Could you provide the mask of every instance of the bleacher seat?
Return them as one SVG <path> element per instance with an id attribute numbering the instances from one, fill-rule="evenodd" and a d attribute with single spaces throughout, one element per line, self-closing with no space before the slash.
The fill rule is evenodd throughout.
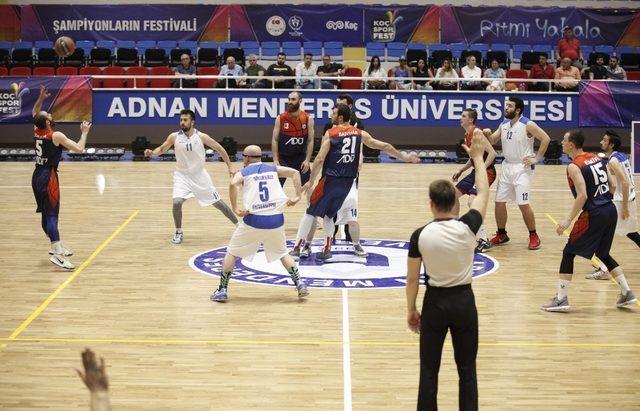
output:
<path id="1" fill-rule="evenodd" d="M 447 49 L 435 49 L 431 51 L 430 47 L 430 57 L 429 64 L 434 67 L 440 67 L 445 59 L 453 60 L 452 52 Z"/>
<path id="2" fill-rule="evenodd" d="M 85 67 L 81 67 L 79 70 L 79 75 L 84 76 L 92 76 L 101 75 L 102 73 L 101 69 L 99 67 L 91 66 L 87 66 Z M 95 88 L 99 88 L 103 85 L 101 79 L 93 78 L 92 81 L 92 87 Z"/>
<path id="3" fill-rule="evenodd" d="M 554 52 L 554 47 L 550 45 L 544 44 L 539 44 L 537 45 L 533 45 L 532 47 L 532 51 L 538 53 L 546 53 L 547 56 L 550 61 L 555 61 Z"/>
<path id="4" fill-rule="evenodd" d="M 240 65 L 240 66 L 244 67 L 245 61 L 245 57 L 244 50 L 240 48 L 229 48 L 225 49 L 222 57 L 223 59 L 224 64 L 226 64 L 226 60 L 229 56 L 233 56 L 235 60 L 236 64 Z"/>
<path id="5" fill-rule="evenodd" d="M 448 49 L 451 51 L 453 58 L 457 59 L 461 59 L 462 53 L 468 50 L 469 48 L 467 44 L 461 43 L 454 43 L 449 45 Z"/>
<path id="6" fill-rule="evenodd" d="M 33 63 L 33 53 L 32 48 L 14 48 L 11 55 L 12 66 L 16 67 L 19 66 L 31 66 Z"/>
<path id="7" fill-rule="evenodd" d="M 524 70 L 530 70 L 534 64 L 538 64 L 540 55 L 546 55 L 548 59 L 549 57 L 548 53 L 540 51 L 540 52 L 529 51 L 523 53 L 520 61 L 520 68 Z"/>
<path id="8" fill-rule="evenodd" d="M 9 75 L 12 76 L 31 76 L 32 72 L 31 73 L 31 68 L 27 66 L 20 66 L 16 67 L 12 67 L 9 71 Z"/>
<path id="9" fill-rule="evenodd" d="M 86 58 L 85 57 L 85 52 L 83 48 L 76 48 L 76 50 L 69 56 L 63 59 L 62 60 L 61 64 L 64 66 L 76 67 L 80 67 L 84 66 Z"/>
<path id="10" fill-rule="evenodd" d="M 527 79 L 529 78 L 528 73 L 526 70 L 520 69 L 513 69 L 511 70 L 507 70 L 506 74 L 506 78 L 511 78 L 511 79 L 515 78 L 520 79 Z M 520 83 L 515 83 L 519 89 L 522 88 L 527 88 L 527 84 L 526 82 L 522 82 Z"/>
<path id="11" fill-rule="evenodd" d="M 197 48 L 197 42 L 195 41 L 179 41 L 178 44 L 178 48 L 181 49 L 188 49 L 191 51 L 190 55 L 193 56 L 197 55 L 196 54 Z"/>
<path id="12" fill-rule="evenodd" d="M 640 53 L 624 53 L 620 55 L 620 61 L 619 63 L 622 68 L 627 71 L 633 71 L 640 70 Z"/>
<path id="13" fill-rule="evenodd" d="M 65 66 L 61 66 L 56 69 L 55 74 L 57 76 L 74 76 L 78 75 L 78 69 L 77 67 Z"/>
<path id="14" fill-rule="evenodd" d="M 284 41 L 282 45 L 283 52 L 286 54 L 288 59 L 293 60 L 297 60 L 301 59 L 302 52 L 301 43 L 296 41 Z"/>
<path id="15" fill-rule="evenodd" d="M 271 60 L 275 60 L 277 56 L 277 55 L 280 51 L 280 47 L 271 47 L 265 46 L 265 44 L 263 43 L 272 43 L 274 42 L 263 42 L 261 48 L 261 57 L 262 59 Z"/>
<path id="16" fill-rule="evenodd" d="M 531 52 L 532 48 L 531 49 L 531 45 L 525 44 L 517 44 L 512 46 L 512 59 L 516 62 L 520 62 L 522 58 L 523 53 L 527 52 Z"/>
<path id="17" fill-rule="evenodd" d="M 491 46 L 491 51 L 502 51 L 506 53 L 508 56 L 510 53 L 511 47 L 509 44 L 503 43 L 493 43 Z"/>
<path id="18" fill-rule="evenodd" d="M 145 50 L 144 61 L 144 66 L 151 67 L 165 66 L 167 63 L 167 57 L 166 52 L 164 48 L 153 48 Z"/>
<path id="19" fill-rule="evenodd" d="M 466 61 L 467 57 L 472 56 L 474 56 L 476 60 L 476 65 L 480 67 L 482 65 L 482 61 L 483 57 L 482 52 L 478 50 L 473 49 L 471 50 L 466 50 L 461 53 L 459 60 L 459 66 L 462 67 L 466 65 Z"/>
<path id="20" fill-rule="evenodd" d="M 407 61 L 410 66 L 416 66 L 418 61 L 422 58 L 427 64 L 428 62 L 428 56 L 426 50 L 422 49 L 408 49 L 406 53 L 406 55 Z"/>
<path id="21" fill-rule="evenodd" d="M 93 66 L 104 67 L 110 65 L 112 56 L 111 49 L 101 47 L 97 47 L 93 49 L 92 48 L 89 59 L 89 64 Z"/>
<path id="22" fill-rule="evenodd" d="M 361 89 L 362 81 L 358 79 L 346 80 L 348 79 L 341 79 L 339 85 L 339 89 L 357 90 Z M 355 67 L 348 67 L 345 73 L 345 76 L 350 77 L 362 77 L 362 69 Z"/>
<path id="23" fill-rule="evenodd" d="M 0 41 L 0 49 L 12 50 L 13 48 L 13 43 L 9 41 Z"/>
<path id="24" fill-rule="evenodd" d="M 631 71 L 627 73 L 627 80 L 633 80 L 635 81 L 640 80 L 640 71 Z"/>
<path id="25" fill-rule="evenodd" d="M 169 55 L 172 49 L 177 48 L 177 41 L 169 40 L 162 40 L 157 42 L 157 48 L 162 49 L 164 50 L 166 55 Z"/>
<path id="26" fill-rule="evenodd" d="M 127 78 L 126 83 L 127 88 L 148 88 L 149 84 L 149 78 Z M 139 66 L 130 67 L 126 70 L 126 74 L 130 76 L 145 76 L 149 74 L 149 70 L 145 67 Z"/>
<path id="27" fill-rule="evenodd" d="M 422 50 L 426 51 L 427 47 L 424 43 L 412 42 L 411 42 L 406 45 L 406 49 L 409 50 L 409 49 L 414 50 Z"/>
<path id="28" fill-rule="evenodd" d="M 32 75 L 35 76 L 53 76 L 55 75 L 55 71 L 53 67 L 37 67 L 33 69 Z"/>
<path id="29" fill-rule="evenodd" d="M 217 67 L 199 67 L 196 74 L 205 76 L 206 75 L 218 75 L 219 71 Z M 198 79 L 198 88 L 212 88 L 216 87 L 218 79 Z"/>
<path id="30" fill-rule="evenodd" d="M 0 48 L 0 65 L 3 66 L 7 66 L 9 65 L 10 55 L 10 49 Z"/>
<path id="31" fill-rule="evenodd" d="M 600 45 L 594 47 L 594 52 L 606 54 L 610 56 L 614 54 L 615 50 L 614 46 L 608 45 Z"/>
<path id="32" fill-rule="evenodd" d="M 53 42 L 49 41 L 36 41 L 34 45 L 35 47 L 35 51 L 38 52 L 38 50 L 43 49 L 41 48 L 49 49 L 53 49 L 54 45 Z"/>
<path id="33" fill-rule="evenodd" d="M 200 42 L 198 45 L 199 48 L 215 49 L 217 50 L 219 49 L 219 45 L 217 42 L 211 41 L 203 41 L 205 42 Z"/>
<path id="34" fill-rule="evenodd" d="M 496 59 L 499 63 L 500 67 L 507 69 L 509 68 L 509 60 L 507 52 L 503 51 L 498 51 L 492 50 L 487 52 L 485 57 L 483 61 L 483 66 L 486 68 L 490 67 L 492 59 Z"/>
<path id="35" fill-rule="evenodd" d="M 316 60 L 321 60 L 321 59 L 323 52 L 322 46 L 322 42 L 318 41 L 307 41 L 303 43 L 303 53 L 310 53 L 313 55 L 313 59 Z"/>
<path id="36" fill-rule="evenodd" d="M 301 42 L 297 41 L 286 41 L 282 42 L 282 48 L 296 48 L 300 49 L 302 46 Z"/>
<path id="37" fill-rule="evenodd" d="M 5 67 L 0 66 L 0 76 L 8 76 L 9 72 L 9 70 Z"/>
<path id="38" fill-rule="evenodd" d="M 255 41 L 242 41 L 240 44 L 240 49 L 241 47 L 244 51 L 246 57 L 247 56 L 251 54 L 255 54 L 257 56 L 261 55 L 260 54 L 260 46 L 259 42 Z"/>
<path id="39" fill-rule="evenodd" d="M 190 55 L 191 61 L 193 61 L 193 56 L 191 52 L 191 49 L 187 48 L 183 49 L 179 48 L 171 50 L 169 61 L 169 65 L 173 66 L 177 65 L 181 63 L 181 56 L 184 54 Z"/>
<path id="40" fill-rule="evenodd" d="M 59 62 L 59 58 L 55 51 L 51 48 L 40 48 L 37 52 L 37 60 L 34 62 L 34 66 L 39 67 L 56 67 Z"/>
<path id="41" fill-rule="evenodd" d="M 406 47 L 405 43 L 397 42 L 388 42 L 386 50 L 386 61 L 391 62 L 398 61 L 400 57 L 405 56 L 406 51 Z"/>
<path id="42" fill-rule="evenodd" d="M 616 48 L 616 56 L 620 57 L 623 54 L 632 54 L 637 52 L 635 51 L 637 51 L 635 47 L 627 46 L 621 46 Z M 1 44 L 0 47 L 1 48 L 2 48 Z"/>
<path id="43" fill-rule="evenodd" d="M 139 63 L 138 50 L 134 48 L 130 48 L 118 47 L 116 54 L 115 61 L 115 65 L 123 67 L 137 66 Z"/>
<path id="44" fill-rule="evenodd" d="M 103 48 L 108 49 L 112 51 L 114 50 L 116 45 L 115 41 L 109 40 L 100 40 L 96 42 L 96 47 L 99 48 Z"/>
<path id="45" fill-rule="evenodd" d="M 202 44 L 198 50 L 197 55 L 197 60 L 196 65 L 199 67 L 207 67 L 216 66 L 218 63 L 218 49 L 216 48 L 203 47 Z"/>
<path id="46" fill-rule="evenodd" d="M 139 55 L 144 56 L 145 52 L 147 49 L 156 48 L 156 41 L 152 40 L 145 40 L 141 41 L 137 41 L 136 44 L 136 48 L 138 49 Z"/>
<path id="47" fill-rule="evenodd" d="M 94 41 L 82 40 L 76 42 L 76 49 L 81 48 L 79 49 L 83 49 L 84 53 L 84 55 L 89 55 L 91 50 L 95 47 L 95 45 Z"/>
<path id="48" fill-rule="evenodd" d="M 588 66 L 595 65 L 596 61 L 599 56 L 603 57 L 604 61 L 604 65 L 608 65 L 610 60 L 610 54 L 598 52 L 594 51 L 588 55 L 588 59 L 587 62 Z"/>
<path id="49" fill-rule="evenodd" d="M 323 45 L 324 54 L 329 55 L 332 59 L 337 60 L 342 60 L 343 56 L 343 42 L 339 41 L 330 41 L 328 42 L 324 42 Z"/>
<path id="50" fill-rule="evenodd" d="M 372 56 L 377 56 L 381 58 L 381 60 L 385 60 L 385 47 L 384 43 L 374 42 L 367 42 L 366 45 L 366 60 L 371 61 Z"/>
<path id="51" fill-rule="evenodd" d="M 591 54 L 594 50 L 593 46 L 585 45 L 581 45 L 581 47 L 580 49 L 585 59 L 588 59 Z M 559 55 L 558 58 L 559 59 L 560 59 Z"/>
<path id="52" fill-rule="evenodd" d="M 15 42 L 13 46 L 14 49 L 33 49 L 33 43 L 29 41 L 17 41 L 19 42 Z"/>
<path id="53" fill-rule="evenodd" d="M 228 42 L 224 42 L 220 43 L 220 52 L 223 54 L 225 49 L 238 48 L 240 47 L 239 42 L 233 41 L 226 41 Z"/>
<path id="54" fill-rule="evenodd" d="M 117 66 L 113 66 L 109 67 L 105 67 L 102 72 L 102 75 L 109 76 L 120 76 L 116 78 L 106 78 L 102 80 L 102 86 L 105 88 L 121 88 L 125 87 L 125 72 L 124 68 Z"/>
<path id="55" fill-rule="evenodd" d="M 118 49 L 123 48 L 127 48 L 131 49 L 136 48 L 136 42 L 134 41 L 124 40 L 120 40 L 116 42 L 116 48 Z"/>
<path id="56" fill-rule="evenodd" d="M 151 77 L 150 84 L 150 88 L 171 88 L 171 86 L 173 79 L 167 78 L 155 78 Z M 161 66 L 159 67 L 155 67 L 151 68 L 150 73 L 153 76 L 171 76 L 175 73 L 168 67 Z"/>

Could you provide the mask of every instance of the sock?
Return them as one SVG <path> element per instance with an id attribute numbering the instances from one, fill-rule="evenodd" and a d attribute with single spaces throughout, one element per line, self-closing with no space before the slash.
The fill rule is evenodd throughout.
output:
<path id="1" fill-rule="evenodd" d="M 345 225 L 345 232 L 348 228 L 348 232 L 350 235 L 352 244 L 355 246 L 356 245 L 360 245 L 360 227 L 358 222 L 356 221 L 352 221 Z"/>
<path id="2" fill-rule="evenodd" d="M 51 242 L 60 242 L 60 237 L 58 229 L 58 215 L 46 215 L 46 231 L 48 235 Z"/>
<path id="3" fill-rule="evenodd" d="M 232 272 L 230 271 L 222 271 L 221 274 L 220 280 L 220 284 L 219 288 L 227 288 L 229 280 L 232 274 Z"/>
<path id="4" fill-rule="evenodd" d="M 64 250 L 60 241 L 56 241 L 54 243 L 52 240 L 51 248 L 54 254 L 58 255 L 62 255 L 64 252 Z"/>
<path id="5" fill-rule="evenodd" d="M 323 248 L 323 252 L 326 253 L 331 251 L 331 247 L 333 238 L 331 236 L 327 236 L 329 237 L 326 237 L 325 244 Z"/>
<path id="6" fill-rule="evenodd" d="M 299 271 L 297 267 L 298 266 L 293 265 L 288 271 L 293 281 L 296 286 L 298 285 L 300 279 L 299 276 Z"/>
<path id="7" fill-rule="evenodd" d="M 185 199 L 181 198 L 174 198 L 173 201 L 173 207 L 172 209 L 175 227 L 177 232 L 182 232 L 181 228 L 182 222 L 182 204 L 184 203 Z"/>
<path id="8" fill-rule="evenodd" d="M 176 228 L 176 233 L 183 233 L 183 232 L 182 228 Z"/>
<path id="9" fill-rule="evenodd" d="M 236 217 L 234 213 L 231 209 L 223 200 L 220 200 L 213 204 L 215 208 L 222 212 L 224 216 L 228 219 L 235 225 L 238 223 L 238 219 Z"/>
<path id="10" fill-rule="evenodd" d="M 605 272 L 608 272 L 608 269 L 606 265 L 600 260 L 599 261 L 599 269 Z"/>
<path id="11" fill-rule="evenodd" d="M 628 284 L 625 276 L 621 268 L 620 267 L 616 267 L 612 272 L 613 275 L 616 281 L 620 287 L 622 293 L 625 294 L 629 291 L 630 291 L 630 288 Z"/>
<path id="12" fill-rule="evenodd" d="M 315 218 L 313 218 L 313 222 L 308 234 L 306 238 L 306 242 L 305 246 L 310 246 L 313 240 L 315 233 L 315 232 L 317 229 L 317 219 Z"/>
<path id="13" fill-rule="evenodd" d="M 567 280 L 559 279 L 557 296 L 558 300 L 561 300 L 568 296 L 568 291 L 571 281 Z"/>
<path id="14" fill-rule="evenodd" d="M 639 247 L 640 247 L 640 233 L 636 232 L 632 232 L 634 233 L 629 233 L 628 232 L 627 237 L 631 240 Z"/>
<path id="15" fill-rule="evenodd" d="M 498 228 L 497 232 L 498 234 L 502 234 L 506 235 L 507 233 L 506 229 L 504 228 Z"/>
<path id="16" fill-rule="evenodd" d="M 331 247 L 332 241 L 332 237 L 334 226 L 334 224 L 333 219 L 325 216 L 323 219 L 323 234 L 326 240 L 324 248 L 324 252 L 329 252 Z"/>
<path id="17" fill-rule="evenodd" d="M 485 241 L 488 241 L 488 238 L 485 226 L 484 227 L 484 223 L 479 229 L 477 234 L 477 238 L 481 239 Z"/>
<path id="18" fill-rule="evenodd" d="M 305 214 L 301 220 L 296 237 L 296 244 L 294 249 L 299 249 L 304 243 L 305 239 L 308 235 L 313 225 L 315 217 L 308 214 Z"/>

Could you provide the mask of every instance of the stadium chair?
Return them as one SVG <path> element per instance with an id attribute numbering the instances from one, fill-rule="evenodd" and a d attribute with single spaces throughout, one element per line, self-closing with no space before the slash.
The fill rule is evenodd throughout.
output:
<path id="1" fill-rule="evenodd" d="M 300 42 L 298 41 L 286 41 L 282 42 L 282 48 L 299 48 L 299 50 L 302 46 Z"/>
<path id="2" fill-rule="evenodd" d="M 198 88 L 215 88 L 217 84 L 218 80 L 216 79 L 198 79 Z M 196 70 L 198 75 L 218 75 L 219 71 L 217 67 L 200 67 Z"/>
<path id="3" fill-rule="evenodd" d="M 199 48 L 203 48 L 214 49 L 218 50 L 219 49 L 219 45 L 217 42 L 211 41 L 206 41 L 204 42 L 200 42 L 198 45 Z"/>
<path id="4" fill-rule="evenodd" d="M 76 48 L 73 54 L 66 58 L 62 59 L 61 63 L 63 66 L 80 67 L 85 66 L 85 54 L 84 49 L 80 48 Z"/>
<path id="5" fill-rule="evenodd" d="M 614 46 L 608 45 L 600 45 L 594 47 L 594 52 L 606 54 L 610 56 L 614 54 L 615 50 Z"/>
<path id="6" fill-rule="evenodd" d="M 274 60 L 277 58 L 277 54 L 280 52 L 280 48 L 267 48 L 263 46 L 262 45 L 261 52 L 261 58 L 267 60 Z"/>
<path id="7" fill-rule="evenodd" d="M 491 51 L 502 51 L 509 55 L 511 50 L 511 46 L 509 44 L 503 43 L 493 43 L 491 46 Z"/>
<path id="8" fill-rule="evenodd" d="M 554 49 L 551 45 L 545 44 L 537 44 L 539 45 L 534 45 L 532 46 L 532 50 L 533 52 L 542 53 L 546 53 L 548 57 L 548 59 L 553 61 L 554 59 Z"/>
<path id="9" fill-rule="evenodd" d="M 178 49 L 186 49 L 190 50 L 191 54 L 189 55 L 194 56 L 196 55 L 197 47 L 197 42 L 195 41 L 179 41 L 178 44 Z"/>
<path id="10" fill-rule="evenodd" d="M 149 78 L 126 78 L 126 88 L 148 88 L 149 84 Z M 135 66 L 129 67 L 126 71 L 127 76 L 145 76 L 149 74 L 149 70 L 145 67 L 141 66 Z"/>
<path id="11" fill-rule="evenodd" d="M 0 76 L 8 76 L 9 72 L 9 70 L 5 67 L 0 66 Z"/>
<path id="12" fill-rule="evenodd" d="M 341 61 L 343 58 L 343 42 L 339 41 L 331 41 L 323 43 L 324 54 L 328 55 L 333 59 Z"/>
<path id="13" fill-rule="evenodd" d="M 264 41 L 260 43 L 261 48 L 273 49 L 274 48 L 280 49 L 281 45 L 280 42 L 276 41 Z"/>
<path id="14" fill-rule="evenodd" d="M 34 62 L 34 66 L 39 67 L 56 67 L 59 62 L 59 57 L 52 48 L 40 48 L 37 52 L 37 60 Z"/>
<path id="15" fill-rule="evenodd" d="M 79 75 L 84 76 L 90 76 L 101 75 L 102 73 L 101 69 L 98 67 L 92 66 L 88 66 L 86 67 L 81 67 L 79 70 Z M 99 88 L 103 85 L 101 79 L 93 78 L 92 79 L 92 87 L 95 88 Z"/>
<path id="16" fill-rule="evenodd" d="M 469 48 L 467 44 L 461 43 L 455 43 L 449 45 L 448 49 L 451 51 L 453 58 L 460 60 L 461 58 L 462 53 L 468 50 Z"/>
<path id="17" fill-rule="evenodd" d="M 55 75 L 55 71 L 53 67 L 37 67 L 33 69 L 32 75 L 35 76 L 53 76 Z"/>
<path id="18" fill-rule="evenodd" d="M 172 50 L 170 56 L 169 61 L 169 65 L 171 66 L 175 66 L 181 63 L 181 58 L 182 54 L 188 54 L 191 59 L 192 62 L 193 60 L 193 56 L 190 49 L 188 48 L 182 49 L 178 48 Z"/>
<path id="19" fill-rule="evenodd" d="M 15 42 L 13 46 L 14 49 L 29 49 L 33 51 L 33 43 L 29 41 L 17 41 L 19 42 Z"/>
<path id="20" fill-rule="evenodd" d="M 11 54 L 11 61 L 12 61 L 11 65 L 14 67 L 27 66 L 31 66 L 33 63 L 33 55 L 32 48 L 14 48 Z"/>
<path id="21" fill-rule="evenodd" d="M 640 70 L 640 53 L 624 53 L 620 55 L 620 65 L 623 69 L 627 71 L 631 71 Z"/>
<path id="22" fill-rule="evenodd" d="M 584 57 L 588 59 L 589 55 L 594 52 L 594 48 L 591 46 L 586 45 L 582 45 L 580 49 Z"/>
<path id="23" fill-rule="evenodd" d="M 635 81 L 640 80 L 640 71 L 631 71 L 627 73 L 627 80 L 633 80 Z"/>
<path id="24" fill-rule="evenodd" d="M 527 52 L 523 52 L 521 57 L 520 62 L 521 69 L 526 70 L 530 70 L 534 64 L 538 64 L 540 54 L 541 55 L 546 55 L 548 58 L 548 54 L 543 52 L 536 52 L 531 51 Z"/>
<path id="25" fill-rule="evenodd" d="M 408 49 L 406 55 L 407 61 L 409 65 L 413 66 L 417 65 L 417 63 L 420 59 L 424 59 L 425 63 L 429 64 L 428 63 L 428 57 L 427 53 L 425 49 Z"/>
<path id="26" fill-rule="evenodd" d="M 31 76 L 32 72 L 31 73 L 31 68 L 27 66 L 20 66 L 16 67 L 12 67 L 9 71 L 9 76 L 23 76 L 21 77 L 27 76 Z"/>
<path id="27" fill-rule="evenodd" d="M 467 57 L 472 56 L 474 56 L 476 60 L 476 65 L 480 67 L 481 67 L 482 63 L 482 54 L 480 51 L 473 49 L 475 50 L 466 50 L 461 53 L 459 61 L 459 66 L 461 67 L 465 65 L 466 65 L 466 61 Z"/>
<path id="28" fill-rule="evenodd" d="M 287 55 L 287 58 L 293 60 L 297 60 L 301 59 L 302 51 L 301 43 L 297 41 L 286 41 L 282 43 L 283 52 Z"/>
<path id="29" fill-rule="evenodd" d="M 387 62 L 392 62 L 398 61 L 400 57 L 405 56 L 406 51 L 406 47 L 405 43 L 395 42 L 387 42 L 386 59 Z"/>
<path id="30" fill-rule="evenodd" d="M 595 65 L 596 61 L 596 59 L 600 56 L 604 58 L 604 65 L 608 65 L 610 60 L 610 54 L 597 52 L 593 51 L 588 57 L 588 62 L 586 63 L 590 66 Z"/>
<path id="31" fill-rule="evenodd" d="M 104 67 L 102 74 L 105 75 L 120 76 L 117 78 L 106 78 L 102 80 L 102 86 L 105 88 L 125 88 L 125 72 L 124 68 L 116 66 L 110 67 Z"/>
<path id="32" fill-rule="evenodd" d="M 150 81 L 150 88 L 171 88 L 172 86 L 173 79 L 165 78 L 154 78 L 152 77 Z M 153 76 L 170 76 L 174 75 L 173 71 L 167 67 L 152 67 L 149 73 Z"/>
<path id="33" fill-rule="evenodd" d="M 111 50 L 112 49 L 100 47 L 95 47 L 97 48 L 92 49 L 90 53 L 89 61 L 89 65 L 101 67 L 110 66 L 112 57 Z"/>
<path id="34" fill-rule="evenodd" d="M 4 49 L 9 50 L 13 49 L 13 43 L 9 41 L 0 41 L 0 49 Z"/>
<path id="35" fill-rule="evenodd" d="M 233 41 L 226 41 L 228 42 L 224 42 L 220 43 L 220 50 L 222 53 L 225 49 L 232 48 L 239 48 L 240 46 L 239 42 Z"/>
<path id="36" fill-rule="evenodd" d="M 303 43 L 303 53 L 310 53 L 313 55 L 313 59 L 316 60 L 321 60 L 321 59 L 323 52 L 322 46 L 322 42 L 318 41 L 307 41 Z"/>
<path id="37" fill-rule="evenodd" d="M 144 55 L 146 50 L 149 49 L 156 48 L 156 41 L 152 40 L 145 40 L 143 41 L 137 41 L 136 44 L 136 48 L 138 49 L 139 55 L 143 56 Z"/>
<path id="38" fill-rule="evenodd" d="M 41 49 L 43 48 L 48 49 L 53 49 L 54 46 L 53 42 L 49 41 L 36 41 L 34 45 L 35 46 L 35 50 L 36 52 Z"/>
<path id="39" fill-rule="evenodd" d="M 362 88 L 362 81 L 354 79 L 353 80 L 341 79 L 339 85 L 339 89 L 358 90 Z M 356 67 L 350 67 L 345 71 L 345 76 L 362 77 L 362 70 Z"/>
<path id="40" fill-rule="evenodd" d="M 478 51 L 482 54 L 486 53 L 490 48 L 488 44 L 484 43 L 475 43 L 469 45 L 469 49 Z"/>
<path id="41" fill-rule="evenodd" d="M 632 54 L 636 53 L 636 49 L 635 47 L 627 46 L 621 46 L 616 48 L 616 56 L 620 57 L 623 54 Z M 2 48 L 1 44 L 0 47 L 1 48 Z"/>
<path id="42" fill-rule="evenodd" d="M 517 62 L 521 62 L 522 57 L 523 53 L 527 52 L 531 52 L 531 46 L 526 44 L 517 44 L 512 46 L 512 59 L 516 61 Z"/>
<path id="43" fill-rule="evenodd" d="M 76 49 L 81 49 L 84 51 L 84 55 L 89 55 L 91 50 L 95 47 L 95 45 L 94 41 L 81 40 L 76 42 Z"/>
<path id="44" fill-rule="evenodd" d="M 128 49 L 136 48 L 136 43 L 135 41 L 125 40 L 120 40 L 116 42 L 116 47 L 117 49 L 124 48 L 130 48 Z"/>
<path id="45" fill-rule="evenodd" d="M 109 40 L 100 40 L 96 42 L 96 48 L 100 48 L 109 49 L 112 53 L 114 50 L 116 45 L 115 41 Z"/>
<path id="46" fill-rule="evenodd" d="M 242 41 L 240 44 L 240 49 L 241 47 L 244 51 L 245 56 L 247 56 L 251 54 L 255 54 L 257 56 L 261 55 L 260 54 L 260 47 L 259 42 L 255 41 Z"/>
<path id="47" fill-rule="evenodd" d="M 207 47 L 203 47 L 201 42 L 201 47 L 198 49 L 196 66 L 201 67 L 210 67 L 218 65 L 218 49 L 213 47 L 209 48 Z"/>
<path id="48" fill-rule="evenodd" d="M 383 62 L 385 59 L 385 47 L 384 43 L 374 42 L 367 42 L 366 45 L 366 60 L 371 61 L 372 56 L 378 56 Z"/>
<path id="49" fill-rule="evenodd" d="M 138 50 L 134 48 L 126 48 L 118 48 L 116 52 L 115 62 L 114 64 L 118 66 L 124 67 L 137 66 L 139 63 Z"/>
<path id="50" fill-rule="evenodd" d="M 224 64 L 226 64 L 226 60 L 229 56 L 233 56 L 235 58 L 236 64 L 238 64 L 244 67 L 245 61 L 245 57 L 244 50 L 240 48 L 226 48 L 228 49 L 224 49 L 223 56 L 223 60 Z"/>
<path id="51" fill-rule="evenodd" d="M 145 51 L 144 66 L 149 67 L 166 66 L 167 62 L 167 58 L 166 54 L 165 49 L 161 48 L 154 48 L 152 49 L 148 49 Z"/>
<path id="52" fill-rule="evenodd" d="M 422 50 L 426 51 L 427 48 L 425 44 L 424 43 L 410 42 L 412 43 L 408 43 L 406 46 L 407 49 L 418 50 Z"/>
<path id="53" fill-rule="evenodd" d="M 435 43 L 428 45 L 428 47 L 427 48 L 430 53 L 434 51 L 445 50 L 449 50 L 449 46 L 445 44 L 439 43 Z"/>
<path id="54" fill-rule="evenodd" d="M 78 69 L 77 67 L 65 66 L 61 66 L 56 69 L 55 75 L 58 76 L 74 76 L 78 75 Z"/>
<path id="55" fill-rule="evenodd" d="M 529 77 L 528 73 L 526 70 L 520 69 L 514 69 L 512 70 L 508 70 L 506 73 L 506 78 L 528 79 Z M 519 88 L 523 87 L 526 89 L 528 86 L 528 84 L 524 82 L 520 82 L 522 83 L 515 83 L 518 87 Z"/>
<path id="56" fill-rule="evenodd" d="M 172 40 L 162 40 L 157 42 L 157 48 L 162 49 L 164 50 L 166 55 L 170 54 L 171 50 L 177 48 L 177 42 Z"/>
<path id="57" fill-rule="evenodd" d="M 452 60 L 452 52 L 449 50 L 437 49 L 433 49 L 435 50 L 431 51 L 430 64 L 434 67 L 440 67 L 443 61 L 443 60 L 447 59 Z"/>
<path id="58" fill-rule="evenodd" d="M 483 66 L 486 68 L 490 67 L 492 59 L 497 59 L 501 67 L 508 70 L 509 66 L 509 60 L 507 52 L 503 51 L 493 51 L 493 50 L 486 53 L 486 56 L 483 62 Z"/>

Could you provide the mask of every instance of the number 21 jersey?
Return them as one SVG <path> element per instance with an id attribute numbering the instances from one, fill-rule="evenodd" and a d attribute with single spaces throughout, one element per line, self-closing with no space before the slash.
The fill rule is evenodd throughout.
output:
<path id="1" fill-rule="evenodd" d="M 329 135 L 330 147 L 329 152 L 325 160 L 323 174 L 328 176 L 339 177 L 348 177 L 353 178 L 357 177 L 358 173 L 362 139 L 361 130 L 353 126 L 336 126 L 328 130 Z"/>

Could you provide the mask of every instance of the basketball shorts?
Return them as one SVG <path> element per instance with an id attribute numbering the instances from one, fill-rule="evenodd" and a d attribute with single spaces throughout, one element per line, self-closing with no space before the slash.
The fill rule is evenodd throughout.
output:
<path id="1" fill-rule="evenodd" d="M 575 223 L 573 227 L 568 241 L 563 251 L 589 259 L 594 255 L 608 255 L 612 244 L 616 228 L 617 212 L 612 202 L 605 205 L 588 211 L 582 211 Z"/>
<path id="2" fill-rule="evenodd" d="M 310 167 L 305 174 L 301 169 L 303 163 L 305 159 L 305 155 L 291 156 L 280 156 L 280 166 L 292 168 L 300 172 L 302 185 L 306 184 L 309 180 L 310 176 Z M 279 180 L 281 185 L 283 186 L 287 178 L 280 178 Z"/>
<path id="3" fill-rule="evenodd" d="M 60 200 L 60 191 L 59 187 L 58 174 L 56 170 L 52 168 L 36 167 L 32 176 L 32 187 L 37 206 L 36 212 L 56 216 L 59 214 Z"/>
<path id="4" fill-rule="evenodd" d="M 498 182 L 495 202 L 515 202 L 519 205 L 529 204 L 531 187 L 533 174 L 533 169 L 521 163 L 509 163 L 505 161 L 502 165 L 501 173 Z"/>
<path id="5" fill-rule="evenodd" d="M 616 234 L 626 236 L 626 234 L 636 232 L 638 231 L 637 224 L 637 209 L 636 200 L 634 200 L 629 202 L 629 218 L 622 220 L 622 201 L 615 201 L 613 202 L 616 208 L 618 215 L 617 223 L 615 232 Z"/>
<path id="6" fill-rule="evenodd" d="M 471 170 L 473 171 L 460 181 L 459 181 L 455 188 L 464 195 L 477 195 L 477 191 L 475 185 L 475 170 Z M 496 171 L 495 166 L 491 165 L 487 170 L 488 181 L 490 186 L 492 185 L 496 178 Z"/>
<path id="7" fill-rule="evenodd" d="M 277 228 L 269 229 L 259 229 L 250 226 L 241 221 L 238 224 L 231 238 L 227 251 L 234 256 L 243 258 L 251 261 L 261 245 L 263 245 L 266 258 L 269 263 L 278 260 L 287 254 L 286 239 L 284 225 Z"/>
<path id="8" fill-rule="evenodd" d="M 186 199 L 194 197 L 198 200 L 201 206 L 208 206 L 213 204 L 222 199 L 214 186 L 210 177 L 205 168 L 200 171 L 195 173 L 186 173 L 176 170 L 174 172 L 173 198 L 181 198 Z"/>
<path id="9" fill-rule="evenodd" d="M 316 217 L 324 217 L 335 218 L 338 212 L 341 208 L 351 189 L 354 182 L 355 178 L 351 177 L 345 177 L 323 176 L 316 186 L 311 196 L 310 203 L 306 213 Z"/>
<path id="10" fill-rule="evenodd" d="M 338 212 L 337 212 L 335 224 L 338 225 L 346 224 L 351 221 L 358 221 L 358 181 L 354 180 L 351 188 L 347 196 Z"/>

